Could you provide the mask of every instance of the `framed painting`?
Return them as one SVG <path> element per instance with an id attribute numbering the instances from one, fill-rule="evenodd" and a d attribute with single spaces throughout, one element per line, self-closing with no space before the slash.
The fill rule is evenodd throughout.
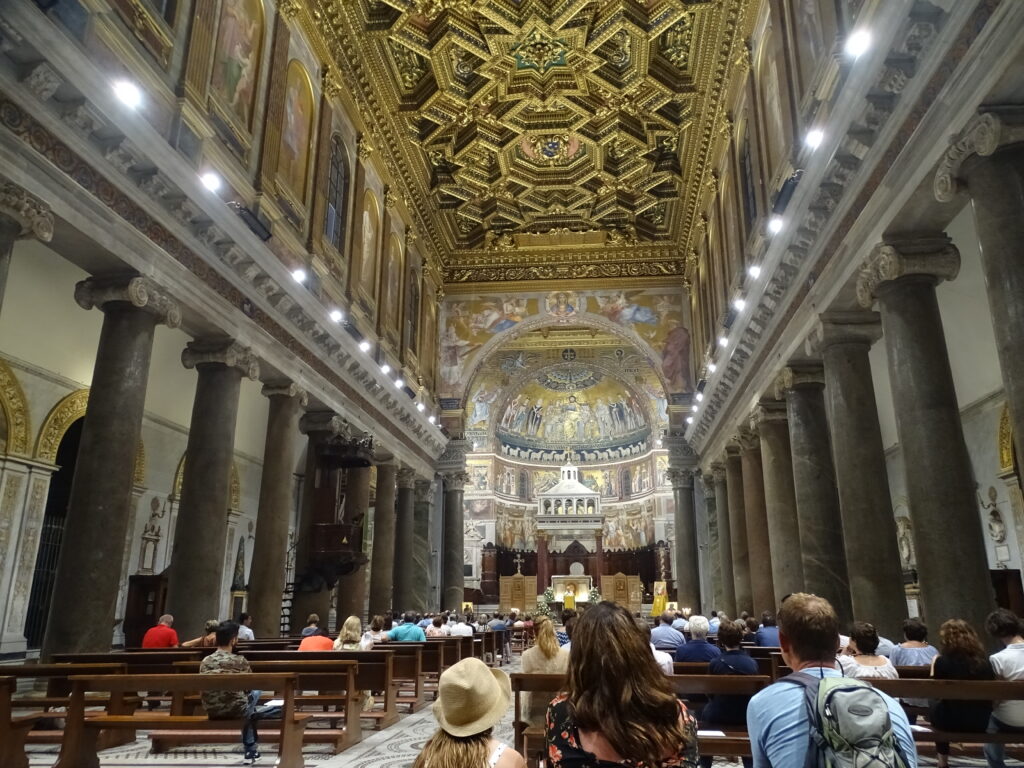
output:
<path id="1" fill-rule="evenodd" d="M 220 10 L 210 81 L 210 93 L 219 104 L 225 117 L 237 128 L 248 134 L 251 130 L 264 36 L 264 13 L 261 0 L 223 0 Z"/>
<path id="2" fill-rule="evenodd" d="M 278 180 L 294 200 L 305 205 L 310 149 L 314 115 L 314 100 L 311 82 L 304 66 L 294 58 L 289 63 L 287 70 L 277 173 Z"/>
<path id="3" fill-rule="evenodd" d="M 380 209 L 376 197 L 371 191 L 367 190 L 364 196 L 362 218 L 361 239 L 359 253 L 359 287 L 364 303 L 372 305 L 376 299 L 377 265 L 378 240 L 380 235 Z"/>

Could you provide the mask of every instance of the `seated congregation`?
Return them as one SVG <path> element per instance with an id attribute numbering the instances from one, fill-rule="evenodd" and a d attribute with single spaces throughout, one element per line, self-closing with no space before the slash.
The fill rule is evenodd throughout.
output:
<path id="1" fill-rule="evenodd" d="M 206 634 L 180 643 L 169 614 L 145 634 L 141 649 L 59 656 L 51 663 L 8 667 L 0 723 L 2 766 L 27 767 L 26 744 L 59 744 L 56 768 L 101 764 L 104 750 L 146 734 L 155 753 L 193 744 L 241 742 L 243 765 L 262 760 L 260 736 L 278 745 L 277 765 L 293 768 L 304 765 L 303 745 L 330 743 L 336 755 L 361 742 L 363 725 L 402 729 L 395 706 L 407 703 L 410 715 L 434 704 L 421 715 L 438 728 L 415 759 L 414 768 L 570 768 L 711 766 L 715 758 L 741 760 L 744 766 L 854 765 L 855 755 L 873 755 L 872 765 L 916 767 L 919 752 L 947 768 L 951 753 L 985 757 L 992 768 L 1006 765 L 1005 746 L 1024 743 L 1024 627 L 1015 614 L 1002 608 L 987 616 L 987 635 L 1004 648 L 989 657 L 980 635 L 965 621 L 951 618 L 941 625 L 936 646 L 928 643 L 928 629 L 918 618 L 904 621 L 902 643 L 883 639 L 869 622 L 856 621 L 845 635 L 832 605 L 822 597 L 800 593 L 785 597 L 776 615 L 766 612 L 751 626 L 749 617 L 660 615 L 656 626 L 615 603 L 601 602 L 557 616 L 418 614 L 374 617 L 366 627 L 357 615 L 348 617 L 333 637 L 314 613 L 297 637 L 257 638 L 241 631 L 252 618 L 207 623 Z M 18 679 L 35 677 L 47 683 L 46 697 L 19 692 Z M 508 744 L 496 735 L 511 719 L 513 737 Z M 518 654 L 522 672 L 503 670 Z M 63 727 L 52 709 L 67 707 Z M 774 637 L 779 645 L 758 644 Z"/>

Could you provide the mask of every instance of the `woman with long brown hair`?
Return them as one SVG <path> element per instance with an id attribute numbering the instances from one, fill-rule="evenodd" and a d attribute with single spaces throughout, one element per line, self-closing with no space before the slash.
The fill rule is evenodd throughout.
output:
<path id="1" fill-rule="evenodd" d="M 550 674 L 563 674 L 567 671 L 569 659 L 569 651 L 562 649 L 559 645 L 552 622 L 547 616 L 539 616 L 534 624 L 535 636 L 535 645 L 522 653 L 522 672 L 527 673 Z M 557 694 L 558 690 L 547 692 L 528 692 L 524 694 L 524 707 L 527 721 L 532 725 L 543 725 L 548 704 Z"/>
<path id="2" fill-rule="evenodd" d="M 949 619 L 940 628 L 939 655 L 934 658 L 932 664 L 932 677 L 936 679 L 975 680 L 995 680 L 995 675 L 986 652 L 973 628 L 963 619 Z M 939 700 L 933 705 L 929 718 L 933 727 L 940 730 L 974 733 L 985 733 L 991 714 L 991 703 L 983 701 L 957 700 Z M 936 742 L 937 761 L 940 768 L 948 767 L 949 743 Z"/>
<path id="3" fill-rule="evenodd" d="M 627 610 L 610 602 L 600 602 L 584 612 L 575 625 L 571 649 L 566 693 L 552 701 L 547 713 L 546 732 L 550 768 L 592 768 L 609 765 L 627 765 L 631 768 L 665 768 L 683 766 L 694 768 L 698 765 L 696 722 L 676 696 L 670 683 L 655 661 L 649 645 Z"/>

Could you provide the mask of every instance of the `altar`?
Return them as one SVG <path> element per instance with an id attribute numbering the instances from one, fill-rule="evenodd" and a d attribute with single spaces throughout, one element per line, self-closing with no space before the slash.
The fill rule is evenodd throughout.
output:
<path id="1" fill-rule="evenodd" d="M 554 601 L 562 604 L 564 608 L 576 608 L 578 603 L 589 602 L 592 585 L 592 580 L 589 575 L 570 575 L 552 576 L 551 585 L 554 595 Z M 565 605 L 567 595 L 571 596 L 572 605 Z"/>

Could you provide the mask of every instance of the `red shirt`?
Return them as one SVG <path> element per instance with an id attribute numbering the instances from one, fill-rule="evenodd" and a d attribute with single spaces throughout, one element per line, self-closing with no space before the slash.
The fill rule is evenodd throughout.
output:
<path id="1" fill-rule="evenodd" d="M 142 648 L 156 648 L 177 647 L 179 644 L 177 633 L 171 627 L 161 624 L 159 624 L 147 630 L 142 641 Z"/>
<path id="2" fill-rule="evenodd" d="M 328 651 L 333 650 L 333 642 L 330 637 L 322 636 L 308 636 L 303 638 L 298 649 L 300 651 Z"/>

